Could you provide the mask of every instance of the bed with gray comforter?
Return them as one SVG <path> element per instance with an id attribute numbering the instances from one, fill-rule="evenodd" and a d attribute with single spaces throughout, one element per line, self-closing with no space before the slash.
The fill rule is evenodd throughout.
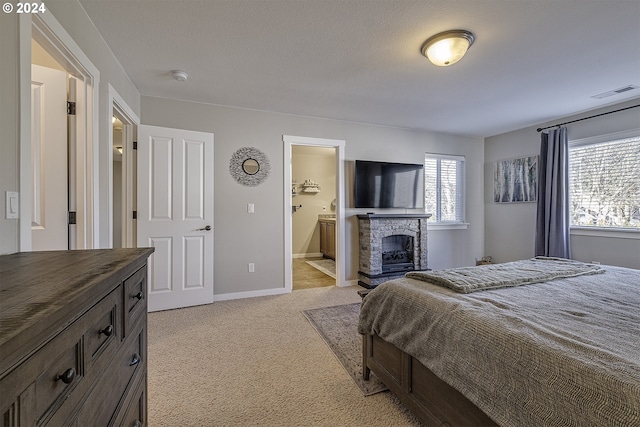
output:
<path id="1" fill-rule="evenodd" d="M 501 426 L 640 426 L 640 271 L 610 266 L 597 266 L 554 259 L 533 259 L 521 265 L 500 264 L 453 270 L 453 275 L 432 272 L 423 276 L 418 273 L 382 284 L 368 294 L 361 308 L 359 333 L 375 334 L 414 357 L 443 380 L 458 390 Z M 557 277 L 544 277 L 551 270 L 559 270 Z M 532 269 L 520 278 L 518 271 Z M 500 268 L 507 270 L 507 276 L 500 275 Z M 489 281 L 484 278 L 496 275 Z"/>

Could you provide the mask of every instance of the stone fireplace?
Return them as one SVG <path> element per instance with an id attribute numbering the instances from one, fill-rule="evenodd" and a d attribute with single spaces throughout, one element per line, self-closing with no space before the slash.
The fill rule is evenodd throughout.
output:
<path id="1" fill-rule="evenodd" d="M 367 288 L 372 288 L 383 282 L 402 276 L 409 271 L 427 270 L 427 219 L 432 215 L 428 214 L 367 214 L 365 215 L 357 215 L 359 227 L 359 284 Z"/>

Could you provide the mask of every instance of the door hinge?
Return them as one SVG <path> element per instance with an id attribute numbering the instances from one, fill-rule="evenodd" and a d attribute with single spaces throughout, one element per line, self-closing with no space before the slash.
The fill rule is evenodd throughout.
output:
<path id="1" fill-rule="evenodd" d="M 133 219 L 137 219 L 137 211 L 134 210 L 133 213 L 132 217 Z"/>
<path id="2" fill-rule="evenodd" d="M 133 150 L 137 150 L 137 141 L 133 141 Z"/>
<path id="3" fill-rule="evenodd" d="M 76 223 L 76 212 L 72 211 L 69 211 L 68 214 L 68 224 L 71 225 L 75 225 Z"/>
<path id="4" fill-rule="evenodd" d="M 71 101 L 67 101 L 67 114 L 70 115 L 76 115 L 76 102 Z"/>

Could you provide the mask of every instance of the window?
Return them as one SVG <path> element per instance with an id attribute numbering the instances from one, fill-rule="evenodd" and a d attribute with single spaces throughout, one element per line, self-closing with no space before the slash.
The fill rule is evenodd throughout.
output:
<path id="1" fill-rule="evenodd" d="M 640 230 L 640 129 L 631 134 L 615 135 L 570 142 L 569 148 L 570 202 L 571 226 L 587 227 L 622 228 Z"/>
<path id="2" fill-rule="evenodd" d="M 426 153 L 425 158 L 425 212 L 433 215 L 429 220 L 441 223 L 465 223 L 464 208 L 465 157 L 461 156 L 433 154 Z"/>

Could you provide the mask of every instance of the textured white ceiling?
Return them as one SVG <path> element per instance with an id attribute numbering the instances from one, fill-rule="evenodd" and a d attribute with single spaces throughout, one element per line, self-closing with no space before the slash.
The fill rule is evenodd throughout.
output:
<path id="1" fill-rule="evenodd" d="M 640 0 L 200 0 L 79 0 L 142 95 L 179 99 L 230 106 L 474 136 L 490 136 L 638 97 L 640 89 L 597 101 L 590 96 L 631 84 L 640 85 Z M 431 65 L 420 53 L 422 42 L 435 33 L 455 28 L 471 30 L 477 40 L 459 64 L 442 68 Z M 186 71 L 190 77 L 184 84 L 171 80 L 170 73 L 174 68 Z"/>

